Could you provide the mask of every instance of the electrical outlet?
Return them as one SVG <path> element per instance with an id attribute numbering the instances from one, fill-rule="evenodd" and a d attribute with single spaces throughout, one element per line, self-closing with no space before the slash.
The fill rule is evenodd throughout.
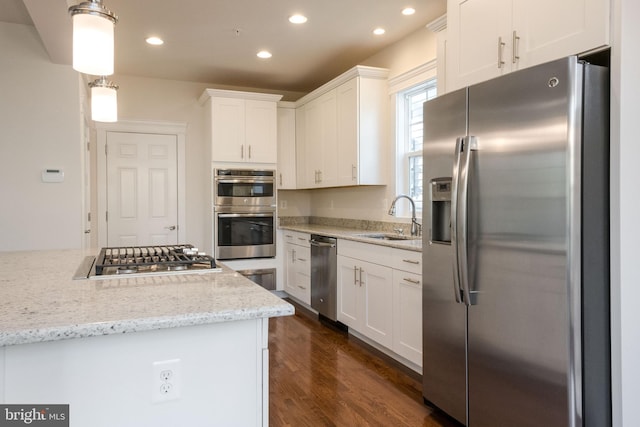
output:
<path id="1" fill-rule="evenodd" d="M 288 204 L 286 199 L 285 201 L 284 199 L 280 201 L 280 208 L 283 209 L 287 209 Z"/>
<path id="2" fill-rule="evenodd" d="M 181 364 L 180 359 L 173 359 L 169 360 L 152 362 L 152 402 L 157 403 L 179 399 L 181 392 Z"/>

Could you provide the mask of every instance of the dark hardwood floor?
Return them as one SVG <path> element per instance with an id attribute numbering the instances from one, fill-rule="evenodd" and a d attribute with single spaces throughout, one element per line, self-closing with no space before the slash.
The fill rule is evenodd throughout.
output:
<path id="1" fill-rule="evenodd" d="M 296 306 L 296 315 L 270 319 L 270 393 L 270 427 L 291 426 L 394 426 L 460 427 L 457 423 L 442 413 L 431 409 L 423 404 L 421 392 L 421 381 L 419 375 L 398 364 L 360 341 L 343 332 L 323 324 L 317 319 Z"/>

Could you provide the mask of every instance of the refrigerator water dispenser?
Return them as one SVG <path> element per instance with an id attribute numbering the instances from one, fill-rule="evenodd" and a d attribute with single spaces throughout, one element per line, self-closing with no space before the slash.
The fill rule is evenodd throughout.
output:
<path id="1" fill-rule="evenodd" d="M 430 181 L 431 189 L 431 230 L 430 243 L 451 244 L 451 177 L 443 177 L 441 178 L 435 178 Z"/>

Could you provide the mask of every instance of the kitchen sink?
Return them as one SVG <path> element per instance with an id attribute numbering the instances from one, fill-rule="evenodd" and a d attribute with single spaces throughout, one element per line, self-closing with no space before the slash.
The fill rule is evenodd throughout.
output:
<path id="1" fill-rule="evenodd" d="M 415 236 L 398 234 L 390 233 L 366 233 L 364 234 L 359 234 L 355 236 L 359 237 L 370 238 L 374 239 L 387 240 L 418 240 L 422 238 L 419 236 Z"/>

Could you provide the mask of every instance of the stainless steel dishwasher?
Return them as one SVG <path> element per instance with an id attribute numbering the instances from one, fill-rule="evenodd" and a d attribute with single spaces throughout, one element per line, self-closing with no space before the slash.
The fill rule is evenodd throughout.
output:
<path id="1" fill-rule="evenodd" d="M 311 306 L 323 316 L 333 321 L 337 321 L 337 258 L 336 239 L 319 235 L 312 234 L 310 242 L 311 246 Z"/>

